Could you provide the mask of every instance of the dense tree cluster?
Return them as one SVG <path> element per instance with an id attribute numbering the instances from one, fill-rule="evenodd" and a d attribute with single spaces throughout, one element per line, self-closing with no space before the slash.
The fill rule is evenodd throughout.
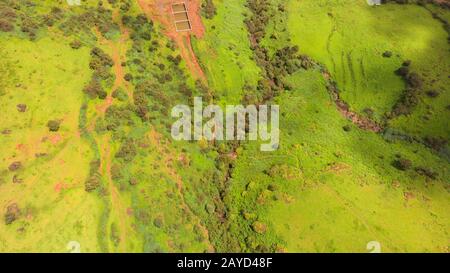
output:
<path id="1" fill-rule="evenodd" d="M 134 17 L 129 15 L 126 15 L 122 16 L 122 23 L 133 32 L 131 34 L 130 38 L 136 42 L 138 42 L 142 39 L 146 41 L 147 41 L 151 40 L 153 27 L 153 22 L 147 18 L 144 14 L 140 14 Z"/>
<path id="2" fill-rule="evenodd" d="M 406 115 L 410 114 L 419 101 L 420 88 L 421 89 L 423 85 L 423 81 L 421 77 L 416 73 L 410 71 L 410 67 L 411 61 L 405 61 L 402 66 L 394 72 L 399 76 L 405 81 L 407 86 L 405 90 L 399 100 L 397 101 L 392 110 L 388 115 L 388 118 L 392 118 L 396 117 L 400 115 Z"/>
<path id="3" fill-rule="evenodd" d="M 284 77 L 295 72 L 301 68 L 309 68 L 312 63 L 308 57 L 299 55 L 297 46 L 292 47 L 288 46 L 277 50 L 273 56 L 270 55 L 267 49 L 259 43 L 265 35 L 265 30 L 270 18 L 270 3 L 266 0 L 249 0 L 246 5 L 252 12 L 251 16 L 245 20 L 250 35 L 251 47 L 254 52 L 254 57 L 256 62 L 263 70 L 264 74 L 264 78 L 258 82 L 258 90 L 262 95 L 263 102 L 271 99 L 280 92 L 289 88 L 284 81 Z"/>
<path id="4" fill-rule="evenodd" d="M 98 6 L 94 8 L 90 7 L 87 7 L 85 12 L 81 14 L 73 14 L 69 15 L 67 19 L 59 25 L 59 28 L 67 34 L 80 33 L 90 33 L 92 28 L 96 28 L 103 36 L 108 37 L 114 33 L 118 32 L 119 27 L 112 18 L 112 11 L 104 7 L 103 6 L 100 0 Z M 49 20 L 50 22 L 59 18 L 52 16 Z"/>
<path id="5" fill-rule="evenodd" d="M 90 69 L 94 70 L 91 80 L 84 88 L 83 91 L 85 93 L 92 99 L 97 98 L 104 99 L 107 97 L 107 93 L 104 89 L 102 84 L 102 80 L 106 80 L 114 76 L 110 73 L 111 68 L 114 64 L 113 60 L 101 49 L 95 46 L 91 51 L 91 60 L 89 64 Z"/>

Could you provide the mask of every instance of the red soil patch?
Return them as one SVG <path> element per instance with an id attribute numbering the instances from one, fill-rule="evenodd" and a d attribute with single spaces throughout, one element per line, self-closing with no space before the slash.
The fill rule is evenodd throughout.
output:
<path id="1" fill-rule="evenodd" d="M 23 144 L 18 144 L 17 146 L 16 144 L 16 149 L 19 151 L 25 151 L 26 150 L 26 146 Z"/>
<path id="2" fill-rule="evenodd" d="M 154 21 L 161 23 L 164 27 L 164 33 L 175 42 L 180 50 L 181 54 L 193 76 L 201 80 L 206 84 L 206 78 L 192 48 L 191 41 L 191 34 L 194 34 L 198 38 L 203 38 L 205 30 L 201 20 L 200 12 L 201 0 L 138 0 L 139 5 L 145 14 Z M 185 3 L 192 30 L 183 32 L 177 32 L 172 11 L 172 5 L 176 3 Z"/>
<path id="3" fill-rule="evenodd" d="M 62 136 L 59 134 L 53 134 L 55 135 L 50 135 L 47 139 L 53 144 L 55 145 L 59 143 L 62 139 Z"/>
<path id="4" fill-rule="evenodd" d="M 68 187 L 65 183 L 61 182 L 60 182 L 56 184 L 55 183 L 54 190 L 57 193 L 61 192 L 62 189 L 67 189 Z"/>

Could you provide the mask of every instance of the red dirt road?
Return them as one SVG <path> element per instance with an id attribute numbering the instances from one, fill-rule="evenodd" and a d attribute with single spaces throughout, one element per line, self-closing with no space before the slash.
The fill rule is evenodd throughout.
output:
<path id="1" fill-rule="evenodd" d="M 195 78 L 199 79 L 206 83 L 206 78 L 191 46 L 191 34 L 198 38 L 202 38 L 204 34 L 205 30 L 201 20 L 200 11 L 201 0 L 138 0 L 140 7 L 147 16 L 154 21 L 161 23 L 164 27 L 164 34 L 173 40 L 180 50 L 181 56 L 185 61 L 189 69 Z M 178 32 L 175 26 L 174 17 L 172 13 L 172 3 L 185 3 L 191 24 L 192 31 Z"/>

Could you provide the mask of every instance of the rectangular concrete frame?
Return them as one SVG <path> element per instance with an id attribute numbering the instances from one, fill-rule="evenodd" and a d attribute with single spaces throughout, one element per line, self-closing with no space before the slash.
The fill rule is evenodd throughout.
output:
<path id="1" fill-rule="evenodd" d="M 191 31 L 192 29 L 188 14 L 188 10 L 186 4 L 183 2 L 178 2 L 180 3 L 176 3 L 172 4 L 172 14 L 174 17 L 174 21 L 177 33 L 178 32 Z"/>

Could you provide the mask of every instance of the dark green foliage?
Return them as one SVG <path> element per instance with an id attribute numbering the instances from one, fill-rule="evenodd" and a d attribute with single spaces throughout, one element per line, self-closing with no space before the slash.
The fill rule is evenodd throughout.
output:
<path id="1" fill-rule="evenodd" d="M 203 9 L 204 15 L 207 19 L 211 19 L 217 14 L 215 5 L 214 4 L 213 0 L 206 0 L 202 3 L 202 7 Z"/>
<path id="2" fill-rule="evenodd" d="M 402 66 L 394 72 L 399 76 L 405 81 L 407 87 L 399 99 L 394 106 L 391 112 L 386 116 L 389 118 L 394 118 L 400 115 L 407 115 L 411 113 L 419 101 L 419 96 L 420 90 L 423 85 L 423 81 L 421 77 L 416 73 L 410 71 L 410 67 L 411 61 L 405 61 Z"/>
<path id="3" fill-rule="evenodd" d="M 405 171 L 411 168 L 412 166 L 412 162 L 410 160 L 403 158 L 399 158 L 395 160 L 394 161 L 392 164 L 395 168 L 399 169 L 397 170 Z"/>
<path id="4" fill-rule="evenodd" d="M 438 91 L 434 90 L 430 90 L 426 92 L 427 96 L 431 98 L 435 98 L 439 96 L 440 93 Z"/>
<path id="5" fill-rule="evenodd" d="M 265 35 L 265 30 L 270 18 L 269 12 L 270 8 L 270 3 L 266 0 L 247 0 L 247 5 L 252 12 L 252 16 L 244 21 L 250 34 L 251 47 L 254 52 L 254 58 L 259 67 L 261 67 L 264 72 L 264 79 L 260 80 L 257 87 L 258 91 L 262 94 L 262 98 L 263 102 L 271 99 L 286 88 L 284 81 L 284 77 L 293 73 L 302 67 L 306 69 L 310 68 L 313 64 L 308 57 L 299 55 L 297 46 L 290 47 L 288 46 L 281 49 L 278 49 L 272 57 L 269 54 L 267 49 L 260 45 L 260 41 Z"/>
<path id="6" fill-rule="evenodd" d="M 393 53 L 390 51 L 385 51 L 382 55 L 383 57 L 388 58 L 392 57 Z"/>
<path id="7" fill-rule="evenodd" d="M 79 49 L 82 45 L 80 41 L 79 40 L 75 40 L 71 42 L 70 45 L 73 49 Z"/>
<path id="8" fill-rule="evenodd" d="M 428 147 L 437 151 L 439 151 L 443 149 L 447 146 L 448 142 L 447 140 L 441 137 L 436 137 L 428 136 L 424 138 L 424 142 Z"/>
<path id="9" fill-rule="evenodd" d="M 14 30 L 14 25 L 11 23 L 3 19 L 0 19 L 0 31 L 5 32 L 10 32 Z"/>
<path id="10" fill-rule="evenodd" d="M 92 99 L 97 97 L 101 98 L 105 98 L 106 91 L 103 88 L 99 80 L 93 78 L 87 86 L 83 89 L 84 93 L 86 93 Z"/>
<path id="11" fill-rule="evenodd" d="M 19 170 L 22 166 L 21 162 L 20 161 L 16 161 L 16 162 L 11 163 L 8 168 L 10 172 L 11 171 L 15 171 Z"/>
<path id="12" fill-rule="evenodd" d="M 343 129 L 346 133 L 347 132 L 351 131 L 351 126 L 349 125 L 345 125 L 344 127 L 343 125 Z"/>
<path id="13" fill-rule="evenodd" d="M 91 192 L 99 188 L 101 184 L 101 178 L 100 174 L 96 173 L 88 178 L 85 182 L 85 191 L 87 192 Z"/>
<path id="14" fill-rule="evenodd" d="M 126 162 L 128 162 L 132 161 L 137 154 L 136 144 L 135 144 L 134 140 L 130 139 L 126 139 L 122 144 L 119 150 L 114 157 L 122 159 Z"/>
<path id="15" fill-rule="evenodd" d="M 101 184 L 101 176 L 98 171 L 99 171 L 100 165 L 100 160 L 94 160 L 90 161 L 90 168 L 89 175 L 85 182 L 85 191 L 90 192 L 91 192 L 99 188 Z"/>
<path id="16" fill-rule="evenodd" d="M 49 122 L 48 120 L 47 127 L 48 127 L 50 131 L 55 132 L 57 132 L 59 130 L 60 126 L 60 121 L 56 120 L 50 120 Z"/>
<path id="17" fill-rule="evenodd" d="M 430 169 L 425 167 L 416 167 L 414 170 L 419 174 L 429 178 L 433 180 L 437 179 L 438 175 L 437 173 Z"/>
<path id="18" fill-rule="evenodd" d="M 4 217 L 5 217 L 5 224 L 8 225 L 12 223 L 20 217 L 20 211 L 19 207 L 17 203 L 14 203 L 8 206 L 7 207 L 6 213 Z"/>
<path id="19" fill-rule="evenodd" d="M 132 117 L 132 110 L 133 110 L 129 105 L 123 106 L 112 105 L 106 110 L 105 115 L 106 128 L 110 131 L 115 131 L 122 125 L 129 125 L 133 124 Z"/>
<path id="20" fill-rule="evenodd" d="M 127 100 L 128 99 L 128 95 L 127 94 L 122 88 L 117 88 L 119 89 L 114 90 L 112 94 L 112 97 L 119 100 L 119 101 L 123 101 L 122 102 Z"/>
<path id="21" fill-rule="evenodd" d="M 113 60 L 101 49 L 97 47 L 94 47 L 91 51 L 91 55 L 92 59 L 90 64 L 90 68 L 94 70 L 97 70 L 99 66 L 107 66 L 112 67 L 114 64 Z"/>
<path id="22" fill-rule="evenodd" d="M 126 75 L 125 73 L 124 79 L 129 82 L 129 80 L 130 82 L 133 78 L 132 74 L 128 73 Z"/>

